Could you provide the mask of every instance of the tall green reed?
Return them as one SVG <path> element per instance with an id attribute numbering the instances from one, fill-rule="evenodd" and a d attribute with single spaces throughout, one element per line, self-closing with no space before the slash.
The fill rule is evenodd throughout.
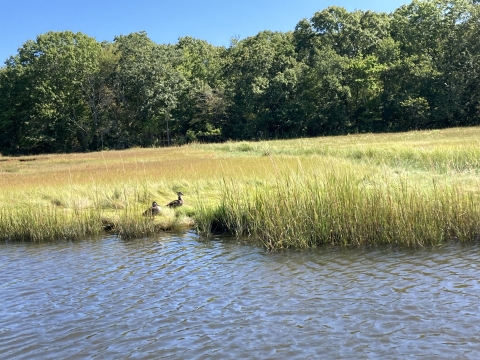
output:
<path id="1" fill-rule="evenodd" d="M 453 237 L 463 241 L 478 237 L 480 222 L 480 206 L 473 194 L 461 191 L 458 187 L 445 184 L 425 187 L 401 177 L 379 176 L 366 183 L 362 174 L 358 174 L 353 168 L 344 167 L 310 171 L 283 172 L 270 181 L 258 182 L 252 187 L 231 179 L 224 180 L 221 191 L 223 195 L 220 204 L 214 209 L 198 209 L 197 220 L 197 230 L 204 235 L 215 229 L 240 237 L 245 236 L 260 240 L 268 249 L 289 248 L 306 248 L 327 245 L 370 245 L 389 244 L 403 246 L 418 246 L 435 245 Z"/>
<path id="2" fill-rule="evenodd" d="M 23 241 L 38 242 L 58 240 L 72 240 L 91 235 L 97 235 L 102 231 L 101 222 L 101 214 L 95 210 L 81 211 L 74 211 L 68 212 L 53 206 L 34 207 L 28 206 L 21 206 L 19 207 L 3 207 L 0 211 L 0 239 L 10 241 Z"/>

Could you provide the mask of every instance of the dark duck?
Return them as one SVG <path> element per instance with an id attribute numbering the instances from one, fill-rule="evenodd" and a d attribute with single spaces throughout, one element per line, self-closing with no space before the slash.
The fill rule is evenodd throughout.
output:
<path id="1" fill-rule="evenodd" d="M 177 192 L 178 198 L 178 199 L 172 201 L 165 205 L 170 208 L 174 208 L 179 207 L 183 205 L 183 201 L 182 196 L 185 195 L 181 192 Z"/>
<path id="2" fill-rule="evenodd" d="M 154 216 L 160 214 L 161 210 L 161 208 L 157 203 L 155 200 L 153 203 L 152 201 L 152 206 L 143 213 L 144 216 Z"/>

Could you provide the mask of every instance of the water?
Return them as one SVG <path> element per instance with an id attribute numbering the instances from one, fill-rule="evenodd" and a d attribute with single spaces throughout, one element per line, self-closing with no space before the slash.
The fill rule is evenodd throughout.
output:
<path id="1" fill-rule="evenodd" d="M 443 358 L 477 359 L 480 355 L 480 247 L 475 244 L 464 245 L 452 244 L 443 247 L 417 250 L 381 249 L 321 249 L 313 251 L 270 252 L 258 247 L 246 246 L 231 240 L 202 241 L 193 233 L 126 242 L 113 237 L 72 243 L 43 244 L 0 244 L 0 353 L 2 359 L 163 359 L 285 359 L 350 358 L 354 359 Z"/>

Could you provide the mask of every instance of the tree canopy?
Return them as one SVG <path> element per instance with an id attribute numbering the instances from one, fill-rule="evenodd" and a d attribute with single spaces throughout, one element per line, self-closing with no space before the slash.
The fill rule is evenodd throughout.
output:
<path id="1" fill-rule="evenodd" d="M 176 44 L 155 44 L 144 31 L 118 36 L 111 42 L 99 42 L 85 34 L 68 31 L 46 33 L 24 43 L 16 55 L 9 58 L 0 69 L 0 152 L 4 154 L 24 154 L 118 149 L 136 146 L 164 146 L 195 141 L 252 140 L 369 132 L 400 131 L 480 124 L 480 14 L 478 2 L 473 0 L 414 0 L 389 14 L 357 10 L 350 12 L 343 7 L 333 6 L 317 12 L 308 19 L 301 19 L 289 33 L 265 31 L 244 39 L 233 39 L 229 47 L 218 47 L 192 37 L 181 37 Z"/>

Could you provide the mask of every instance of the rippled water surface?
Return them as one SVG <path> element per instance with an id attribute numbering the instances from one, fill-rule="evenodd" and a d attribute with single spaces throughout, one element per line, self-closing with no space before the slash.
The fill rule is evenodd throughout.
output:
<path id="1" fill-rule="evenodd" d="M 479 282 L 480 248 L 475 244 L 464 245 L 452 244 L 443 247 L 417 250 L 379 249 L 323 249 L 312 251 L 269 252 L 263 249 L 220 239 L 204 242 L 193 233 L 125 242 L 114 237 L 70 243 L 46 244 L 0 244 L 0 353 L 2 359 L 52 359 L 115 358 L 232 359 L 251 358 L 260 359 L 377 358 L 381 359 L 411 357 L 476 359 L 480 357 L 480 286 Z"/>

